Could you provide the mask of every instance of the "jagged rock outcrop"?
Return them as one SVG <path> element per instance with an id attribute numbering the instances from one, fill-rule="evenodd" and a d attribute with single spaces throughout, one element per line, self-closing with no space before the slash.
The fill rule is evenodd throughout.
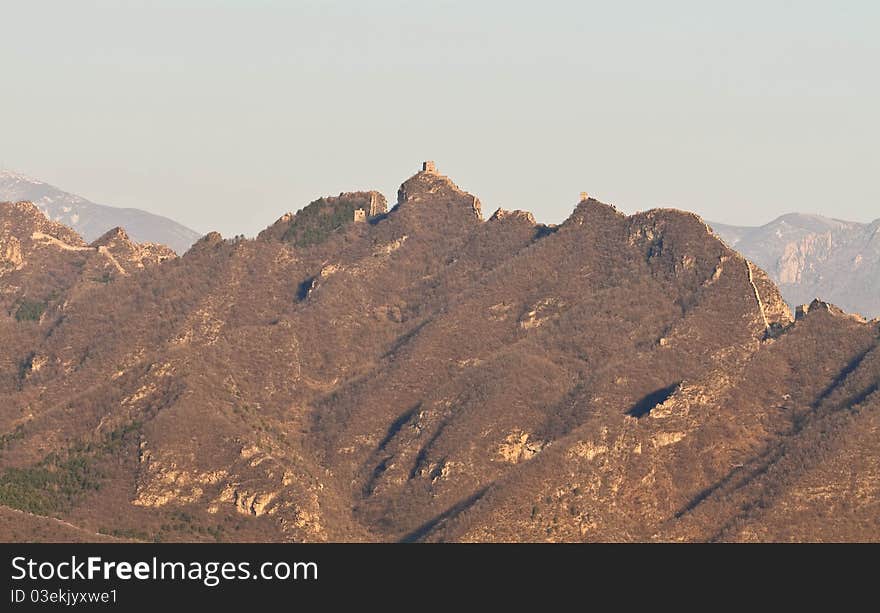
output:
<path id="1" fill-rule="evenodd" d="M 221 234 L 215 231 L 210 231 L 202 237 L 184 254 L 188 256 L 194 254 L 215 249 L 225 244 L 225 242 Z"/>
<path id="2" fill-rule="evenodd" d="M 510 220 L 521 221 L 533 225 L 537 225 L 534 217 L 531 212 L 518 210 L 510 211 L 500 208 L 498 208 L 489 219 L 491 221 L 506 221 Z"/>
<path id="3" fill-rule="evenodd" d="M 810 304 L 799 305 L 796 310 L 796 320 L 801 320 L 812 314 L 822 311 L 836 317 L 844 317 L 862 323 L 866 322 L 865 318 L 857 314 L 851 314 L 846 312 L 835 305 L 829 303 L 815 298 Z"/>

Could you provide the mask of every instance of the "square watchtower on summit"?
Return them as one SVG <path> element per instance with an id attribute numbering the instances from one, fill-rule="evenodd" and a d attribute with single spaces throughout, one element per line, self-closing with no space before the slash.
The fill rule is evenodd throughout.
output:
<path id="1" fill-rule="evenodd" d="M 422 167 L 422 171 L 428 173 L 435 174 L 437 173 L 435 161 L 424 161 Z"/>

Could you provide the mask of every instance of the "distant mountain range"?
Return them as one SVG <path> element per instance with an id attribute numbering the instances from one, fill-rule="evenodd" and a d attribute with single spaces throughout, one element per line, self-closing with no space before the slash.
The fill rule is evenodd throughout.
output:
<path id="1" fill-rule="evenodd" d="M 793 305 L 808 303 L 817 297 L 835 304 L 847 311 L 859 313 L 869 318 L 880 316 L 880 219 L 867 223 L 850 222 L 819 216 L 793 213 L 784 215 L 765 225 L 758 227 L 744 227 L 713 223 L 709 224 L 725 242 L 764 269 L 778 285 L 786 301 Z"/>
<path id="2" fill-rule="evenodd" d="M 97 204 L 77 195 L 66 192 L 44 182 L 9 171 L 0 171 L 0 202 L 31 201 L 50 219 L 71 227 L 89 243 L 95 240 L 114 227 L 123 227 L 134 242 L 147 242 L 167 245 L 180 254 L 184 253 L 202 234 L 164 217 L 133 208 L 119 208 Z"/>

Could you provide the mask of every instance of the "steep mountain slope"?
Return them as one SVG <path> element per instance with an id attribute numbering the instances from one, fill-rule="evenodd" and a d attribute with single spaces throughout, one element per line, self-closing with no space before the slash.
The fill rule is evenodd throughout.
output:
<path id="1" fill-rule="evenodd" d="M 868 317 L 880 316 L 880 241 L 880 218 L 869 224 L 862 224 L 831 219 L 815 215 L 787 214 L 761 227 L 742 227 L 712 224 L 713 228 L 723 240 L 765 269 L 779 286 L 787 301 L 792 305 L 807 303 L 816 297 L 833 302 L 848 311 L 860 313 Z"/>
<path id="2" fill-rule="evenodd" d="M 68 522 L 86 531 L 145 540 L 539 540 L 880 539 L 875 480 L 879 449 L 856 431 L 877 421 L 878 326 L 816 302 L 794 321 L 779 292 L 762 270 L 720 242 L 697 216 L 676 210 L 656 210 L 627 217 L 608 205 L 586 198 L 558 228 L 538 225 L 526 211 L 498 211 L 484 222 L 480 201 L 429 168 L 405 181 L 390 212 L 373 192 L 353 192 L 316 201 L 296 214 L 286 214 L 255 240 L 226 240 L 209 233 L 183 257 L 148 266 L 82 292 L 63 289 L 63 308 L 48 309 L 38 322 L 5 321 L 4 336 L 28 328 L 19 344 L 4 345 L 0 405 L 0 504 Z"/>
<path id="3" fill-rule="evenodd" d="M 45 183 L 13 172 L 0 170 L 0 202 L 28 201 L 34 203 L 49 219 L 69 226 L 88 241 L 93 241 L 112 228 L 124 226 L 136 242 L 166 244 L 178 253 L 184 253 L 201 235 L 167 218 L 136 209 L 118 208 L 96 204 L 76 195 L 68 193 Z"/>

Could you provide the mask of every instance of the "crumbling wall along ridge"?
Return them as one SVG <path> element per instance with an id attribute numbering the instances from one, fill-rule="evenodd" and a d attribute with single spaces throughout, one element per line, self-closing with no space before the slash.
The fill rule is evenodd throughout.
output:
<path id="1" fill-rule="evenodd" d="M 749 260 L 745 259 L 749 282 L 753 290 L 760 313 L 766 330 L 770 328 L 769 322 L 766 316 L 764 305 L 757 287 L 755 283 L 752 269 L 752 265 Z"/>

